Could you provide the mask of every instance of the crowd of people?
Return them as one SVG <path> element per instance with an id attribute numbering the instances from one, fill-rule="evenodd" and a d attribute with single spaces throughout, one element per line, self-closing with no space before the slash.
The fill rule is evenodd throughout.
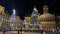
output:
<path id="1" fill-rule="evenodd" d="M 45 33 L 50 34 L 60 34 L 60 30 L 58 26 L 56 29 L 52 29 L 50 33 L 43 30 L 42 28 L 41 33 L 42 34 L 47 34 Z"/>

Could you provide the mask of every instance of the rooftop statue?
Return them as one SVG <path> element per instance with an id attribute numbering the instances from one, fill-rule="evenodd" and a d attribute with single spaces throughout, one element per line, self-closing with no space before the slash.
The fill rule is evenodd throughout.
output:
<path id="1" fill-rule="evenodd" d="M 4 6 L 3 8 L 0 4 L 0 13 L 4 13 Z"/>

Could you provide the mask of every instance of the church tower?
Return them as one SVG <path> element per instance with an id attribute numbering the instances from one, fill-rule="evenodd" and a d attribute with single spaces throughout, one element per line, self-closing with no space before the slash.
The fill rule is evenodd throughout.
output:
<path id="1" fill-rule="evenodd" d="M 36 30 L 37 29 L 38 29 L 40 25 L 39 18 L 38 9 L 37 11 L 36 7 L 34 7 L 31 17 L 30 22 L 29 24 L 31 28 Z"/>

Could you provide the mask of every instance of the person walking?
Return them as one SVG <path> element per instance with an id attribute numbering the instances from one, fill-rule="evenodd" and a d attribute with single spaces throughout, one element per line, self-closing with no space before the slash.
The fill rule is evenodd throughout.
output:
<path id="1" fill-rule="evenodd" d="M 58 27 L 56 30 L 56 34 L 60 34 Z"/>
<path id="2" fill-rule="evenodd" d="M 3 33 L 4 34 L 6 34 L 6 32 L 5 28 L 2 29 Z"/>
<path id="3" fill-rule="evenodd" d="M 42 27 L 40 33 L 43 34 L 45 34 L 45 32 Z"/>
<path id="4" fill-rule="evenodd" d="M 55 34 L 55 29 L 52 29 L 52 34 Z"/>
<path id="5" fill-rule="evenodd" d="M 46 34 L 44 30 L 43 34 Z"/>

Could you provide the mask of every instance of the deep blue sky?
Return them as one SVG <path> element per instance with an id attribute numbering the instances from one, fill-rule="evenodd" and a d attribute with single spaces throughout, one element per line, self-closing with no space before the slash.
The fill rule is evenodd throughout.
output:
<path id="1" fill-rule="evenodd" d="M 17 14 L 18 15 L 22 18 L 20 19 L 24 19 L 24 16 L 28 15 L 30 13 L 31 15 L 34 5 L 35 5 L 39 11 L 39 13 L 41 13 L 42 15 L 43 10 L 42 12 L 42 8 L 44 4 L 44 2 L 45 0 L 0 0 L 0 5 L 4 6 L 7 11 L 11 16 L 12 12 L 12 11 L 15 7 Z M 49 6 L 49 13 L 53 13 L 51 14 L 55 13 L 56 15 L 60 15 L 60 4 L 59 6 L 60 2 L 59 0 L 46 0 L 46 4 Z"/>
<path id="2" fill-rule="evenodd" d="M 5 7 L 6 10 L 10 15 L 12 12 L 13 7 L 14 9 L 14 5 L 12 0 L 0 0 L 0 6 L 1 4 L 4 8 Z"/>

